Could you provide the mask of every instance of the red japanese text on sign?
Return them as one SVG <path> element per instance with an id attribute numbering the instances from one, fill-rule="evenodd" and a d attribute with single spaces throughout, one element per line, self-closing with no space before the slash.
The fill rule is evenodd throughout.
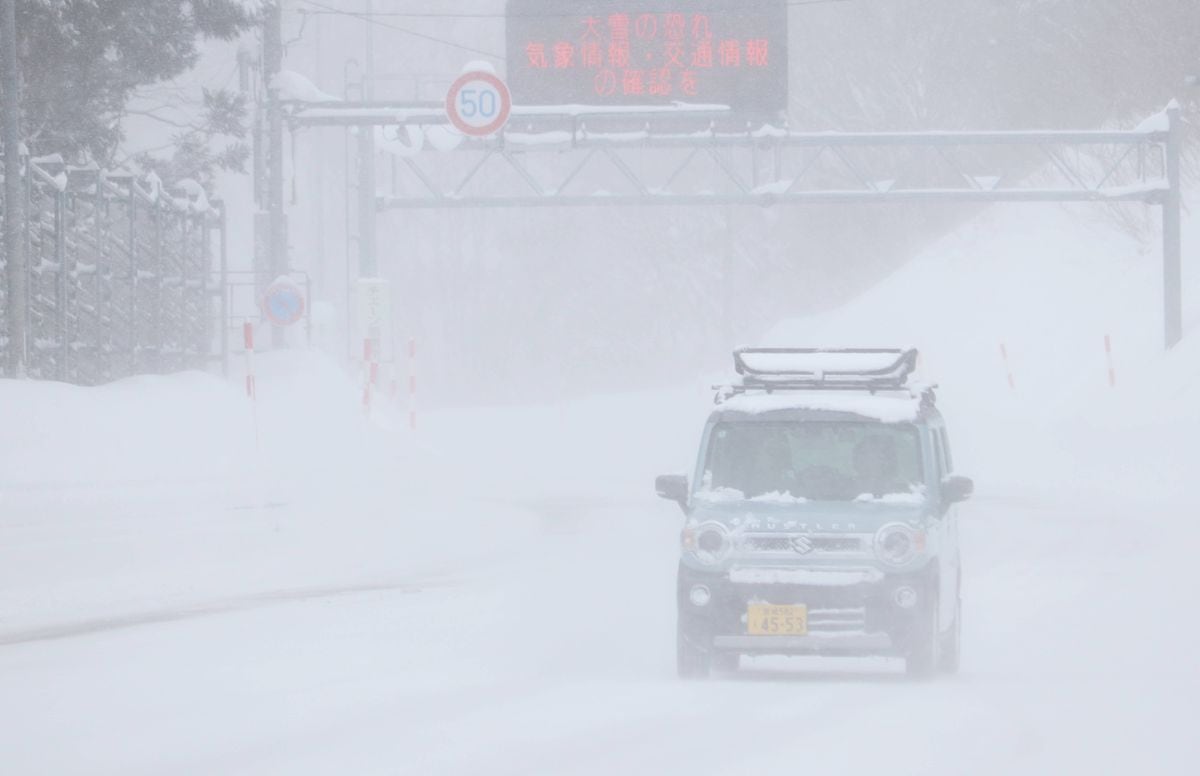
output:
<path id="1" fill-rule="evenodd" d="M 749 40 L 746 45 L 746 61 L 749 66 L 754 67 L 766 67 L 768 64 L 769 52 L 769 41 L 765 40 Z"/>
<path id="2" fill-rule="evenodd" d="M 545 49 L 545 45 L 541 43 L 530 43 L 526 48 L 526 52 L 528 57 L 529 65 L 535 68 L 544 68 L 548 67 L 548 62 Z"/>
<path id="3" fill-rule="evenodd" d="M 666 44 L 664 51 L 665 65 L 668 67 L 684 67 L 684 48 L 682 44 L 673 42 Z"/>
<path id="4" fill-rule="evenodd" d="M 600 68 L 604 63 L 603 52 L 600 43 L 595 41 L 590 41 L 583 43 L 580 47 L 580 63 L 583 68 Z"/>
<path id="5" fill-rule="evenodd" d="M 652 40 L 656 38 L 658 34 L 658 16 L 653 14 L 643 14 L 637 17 L 635 28 L 637 38 L 644 40 Z"/>
<path id="6" fill-rule="evenodd" d="M 680 87 L 682 92 L 687 96 L 696 96 L 698 93 L 697 76 L 695 72 L 689 70 L 681 72 L 680 81 Z"/>
<path id="7" fill-rule="evenodd" d="M 629 19 L 628 15 L 622 14 L 613 14 L 608 19 L 608 23 L 610 31 L 610 38 L 614 41 L 625 40 L 629 40 Z"/>
<path id="8" fill-rule="evenodd" d="M 696 9 L 695 0 L 574 0 L 566 13 L 560 0 L 508 0 L 509 79 L 519 104 L 670 104 L 676 101 L 751 108 L 756 111 L 784 110 L 787 102 L 787 0 L 719 0 L 714 8 Z"/>
<path id="9" fill-rule="evenodd" d="M 603 96 L 611 96 L 615 94 L 617 90 L 617 77 L 615 72 L 610 69 L 606 69 L 597 74 L 594 80 L 596 94 Z"/>
<path id="10" fill-rule="evenodd" d="M 739 67 L 741 64 L 741 42 L 736 40 L 722 40 L 719 46 L 719 62 L 722 67 Z"/>
<path id="11" fill-rule="evenodd" d="M 686 20 L 684 15 L 679 13 L 672 13 L 664 15 L 664 26 L 666 39 L 675 42 L 684 40 L 687 25 Z"/>
<path id="12" fill-rule="evenodd" d="M 575 48 L 573 44 L 565 42 L 559 42 L 553 47 L 554 61 L 555 68 L 560 69 L 569 68 L 574 64 L 575 56 Z"/>

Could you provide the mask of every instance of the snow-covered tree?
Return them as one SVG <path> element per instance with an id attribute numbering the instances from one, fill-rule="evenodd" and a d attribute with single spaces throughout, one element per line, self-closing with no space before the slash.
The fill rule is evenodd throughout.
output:
<path id="1" fill-rule="evenodd" d="M 177 77 L 196 63 L 202 39 L 233 39 L 255 21 L 254 3 L 240 0 L 17 0 L 20 58 L 24 80 L 23 109 L 26 140 L 35 154 L 62 153 L 72 157 L 85 153 L 102 164 L 111 160 L 122 139 L 121 120 L 129 100 L 138 88 Z M 231 104 L 228 95 L 212 95 L 208 112 Z"/>
<path id="2" fill-rule="evenodd" d="M 211 187 L 214 174 L 219 170 L 244 173 L 251 149 L 244 141 L 246 130 L 244 119 L 246 111 L 246 96 L 227 91 L 202 89 L 203 114 L 199 121 L 187 125 L 164 119 L 178 128 L 174 136 L 170 156 L 164 158 L 147 151 L 138 154 L 133 158 L 139 168 L 156 172 L 162 179 L 170 181 L 192 179 Z"/>

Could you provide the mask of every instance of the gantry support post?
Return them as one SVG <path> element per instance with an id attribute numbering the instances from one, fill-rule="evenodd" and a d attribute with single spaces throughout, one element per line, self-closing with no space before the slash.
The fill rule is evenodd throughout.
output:
<path id="1" fill-rule="evenodd" d="M 1182 144 L 1180 110 L 1178 103 L 1173 101 L 1166 109 L 1168 132 L 1165 148 L 1167 187 L 1163 201 L 1163 276 L 1165 343 L 1167 349 L 1171 349 L 1181 341 L 1183 334 L 1182 288 L 1181 200 L 1180 161 Z"/>

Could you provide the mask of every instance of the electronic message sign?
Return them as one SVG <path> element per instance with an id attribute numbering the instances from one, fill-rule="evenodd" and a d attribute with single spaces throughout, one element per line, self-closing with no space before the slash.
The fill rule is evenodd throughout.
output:
<path id="1" fill-rule="evenodd" d="M 788 86 L 787 31 L 787 0 L 509 0 L 507 15 L 507 80 L 517 105 L 560 105 L 643 106 L 683 104 L 726 105 L 742 113 L 767 115 L 786 110 Z"/>

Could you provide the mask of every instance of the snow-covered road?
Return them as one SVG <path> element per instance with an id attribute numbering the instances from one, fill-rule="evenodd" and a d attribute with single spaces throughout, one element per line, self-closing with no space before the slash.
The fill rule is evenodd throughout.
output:
<path id="1" fill-rule="evenodd" d="M 0 772 L 19 774 L 381 773 L 444 774 L 731 774 L 797 771 L 825 774 L 1190 774 L 1199 760 L 1200 630 L 1191 611 L 1200 582 L 1200 532 L 1190 494 L 1196 445 L 1185 393 L 1150 403 L 1145 391 L 1098 399 L 1075 419 L 1034 416 L 1029 402 L 954 411 L 970 390 L 945 390 L 960 468 L 980 485 L 962 520 L 966 571 L 963 669 L 956 677 L 914 684 L 888 661 L 757 661 L 734 676 L 695 684 L 675 679 L 674 591 L 679 510 L 653 497 L 652 475 L 687 468 L 710 399 L 702 384 L 539 407 L 450 412 L 425 416 L 416 436 L 362 419 L 352 384 L 318 359 L 292 356 L 264 360 L 260 389 L 263 450 L 254 451 L 247 407 L 236 387 L 199 375 L 136 381 L 93 391 L 20 383 L 0 384 L 5 434 L 0 520 Z"/>
<path id="2" fill-rule="evenodd" d="M 960 677 L 913 684 L 887 662 L 758 662 L 731 679 L 686 684 L 674 678 L 673 560 L 678 520 L 669 507 L 645 499 L 543 515 L 519 538 L 461 564 L 445 554 L 422 574 L 371 579 L 379 570 L 309 567 L 306 586 L 212 598 L 161 610 L 60 624 L 66 628 L 0 632 L 0 728 L 6 773 L 333 773 L 496 774 L 729 773 L 777 772 L 783 763 L 814 773 L 998 774 L 1025 773 L 1187 773 L 1196 759 L 1197 627 L 1187 614 L 1197 583 L 1188 515 L 1174 513 L 1139 520 L 1137 504 L 1057 504 L 983 495 L 964 520 L 967 575 L 964 667 Z M 272 531 L 291 531 L 288 506 L 271 511 Z M 452 521 L 442 535 L 451 543 L 459 533 Z"/>

